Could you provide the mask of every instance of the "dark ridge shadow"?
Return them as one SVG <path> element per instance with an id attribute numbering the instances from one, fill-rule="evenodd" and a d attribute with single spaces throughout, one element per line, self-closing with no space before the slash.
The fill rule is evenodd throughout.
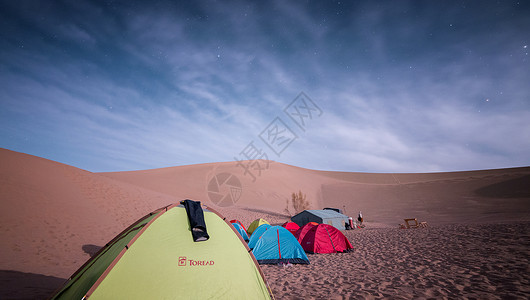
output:
<path id="1" fill-rule="evenodd" d="M 476 194 L 483 197 L 494 198 L 530 198 L 530 175 L 526 175 L 521 177 L 489 185 L 475 190 Z"/>
<path id="2" fill-rule="evenodd" d="M 98 251 L 103 247 L 91 244 L 86 244 L 82 246 L 82 250 L 86 253 L 90 255 L 90 257 L 93 257 L 96 253 L 97 255 Z"/>
<path id="3" fill-rule="evenodd" d="M 7 270 L 0 270 L 0 299 L 47 299 L 59 288 L 65 283 L 67 279 L 59 278 L 51 276 Z"/>

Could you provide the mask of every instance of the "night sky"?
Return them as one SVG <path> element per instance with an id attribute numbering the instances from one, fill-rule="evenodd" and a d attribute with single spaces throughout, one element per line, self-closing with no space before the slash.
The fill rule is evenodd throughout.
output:
<path id="1" fill-rule="evenodd" d="M 124 171 L 261 157 L 306 168 L 342 171 L 380 172 L 429 172 L 530 166 L 530 1 L 265 1 L 0 1 L 0 147 L 43 157 L 92 171 Z"/>

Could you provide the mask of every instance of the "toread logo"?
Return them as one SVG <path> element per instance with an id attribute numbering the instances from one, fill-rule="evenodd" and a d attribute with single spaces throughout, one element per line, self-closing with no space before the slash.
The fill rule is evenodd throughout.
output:
<path id="1" fill-rule="evenodd" d="M 178 258 L 178 266 L 212 266 L 216 263 L 212 260 L 200 260 L 188 259 L 187 257 L 183 256 Z"/>
<path id="2" fill-rule="evenodd" d="M 178 264 L 178 266 L 185 266 L 186 264 L 186 257 L 179 257 Z"/>

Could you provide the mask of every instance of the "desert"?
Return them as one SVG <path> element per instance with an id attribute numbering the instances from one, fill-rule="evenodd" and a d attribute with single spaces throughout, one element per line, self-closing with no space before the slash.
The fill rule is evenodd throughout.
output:
<path id="1" fill-rule="evenodd" d="M 530 1 L 279 1 L 176 1 L 84 0 L 70 1 L 0 1 L 0 299 L 278 299 L 530 299 Z"/>
<path id="2" fill-rule="evenodd" d="M 308 254 L 310 265 L 261 265 L 275 299 L 316 299 L 437 298 L 524 299 L 529 297 L 530 263 L 530 167 L 446 173 L 404 174 L 381 174 L 315 171 L 270 161 L 270 168 L 254 181 L 243 173 L 235 162 L 217 163 L 128 172 L 94 173 L 34 156 L 3 149 L 0 153 L 1 169 L 1 226 L 2 254 L 0 258 L 1 282 L 0 299 L 44 299 L 50 297 L 81 265 L 125 227 L 157 208 L 186 199 L 199 200 L 213 207 L 228 219 L 237 219 L 247 226 L 255 219 L 263 218 L 272 224 L 280 224 L 289 220 L 294 211 L 288 204 L 291 193 L 299 190 L 305 192 L 311 208 L 338 207 L 353 218 L 361 209 L 365 218 L 365 228 L 344 231 L 354 248 L 352 253 L 324 254 Z M 242 195 L 234 204 L 221 206 L 209 200 L 208 182 L 214 174 L 231 173 L 240 179 Z M 429 223 L 427 228 L 399 229 L 398 225 L 410 217 Z"/>

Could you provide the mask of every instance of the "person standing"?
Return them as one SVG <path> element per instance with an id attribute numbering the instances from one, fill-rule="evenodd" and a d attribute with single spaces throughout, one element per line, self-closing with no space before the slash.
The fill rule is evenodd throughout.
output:
<path id="1" fill-rule="evenodd" d="M 363 221 L 363 218 L 362 213 L 363 212 L 359 211 L 358 219 L 359 223 L 359 225 L 362 225 Z"/>

